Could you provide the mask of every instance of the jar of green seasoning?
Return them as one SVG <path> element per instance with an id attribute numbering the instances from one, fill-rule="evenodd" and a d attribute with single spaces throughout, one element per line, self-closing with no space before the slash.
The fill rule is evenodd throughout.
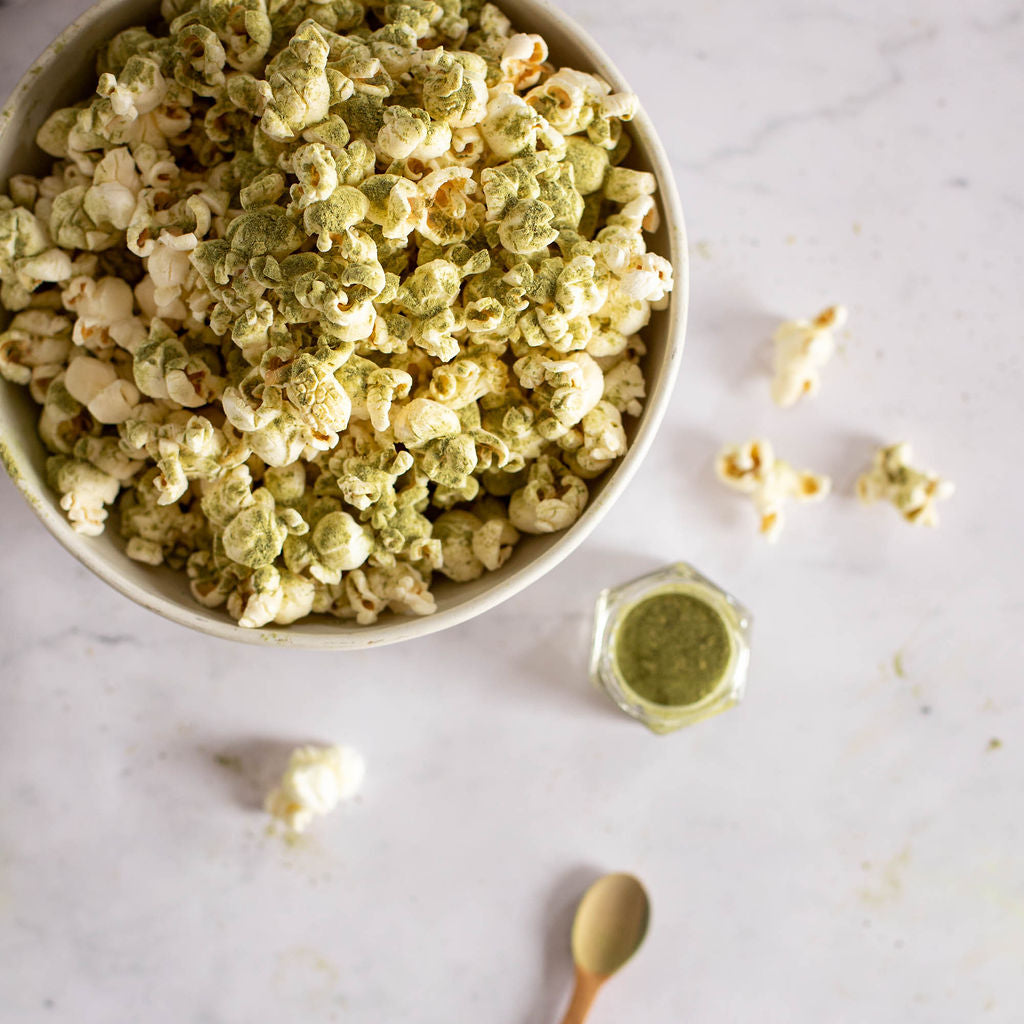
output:
<path id="1" fill-rule="evenodd" d="M 749 662 L 752 615 L 743 605 L 687 563 L 677 563 L 626 584 L 603 591 L 598 599 L 590 670 L 592 679 L 627 713 L 657 733 L 668 733 L 734 706 L 742 698 Z"/>

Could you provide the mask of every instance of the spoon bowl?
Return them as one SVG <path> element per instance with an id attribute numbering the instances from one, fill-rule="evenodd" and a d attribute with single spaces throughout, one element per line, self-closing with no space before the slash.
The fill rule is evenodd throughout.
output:
<path id="1" fill-rule="evenodd" d="M 644 887 L 633 875 L 616 873 L 604 876 L 591 885 L 580 901 L 574 920 L 571 943 L 576 972 L 576 985 L 572 1000 L 562 1024 L 582 1024 L 600 987 L 631 958 L 643 942 L 650 920 L 650 903 Z"/>

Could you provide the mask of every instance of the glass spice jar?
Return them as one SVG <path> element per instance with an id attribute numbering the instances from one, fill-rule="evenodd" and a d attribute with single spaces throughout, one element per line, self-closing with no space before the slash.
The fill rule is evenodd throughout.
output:
<path id="1" fill-rule="evenodd" d="M 591 680 L 607 692 L 620 708 L 658 734 L 666 733 L 697 722 L 736 705 L 742 697 L 749 664 L 752 615 L 740 602 L 686 563 L 679 562 L 625 584 L 602 591 L 597 602 L 590 667 Z"/>

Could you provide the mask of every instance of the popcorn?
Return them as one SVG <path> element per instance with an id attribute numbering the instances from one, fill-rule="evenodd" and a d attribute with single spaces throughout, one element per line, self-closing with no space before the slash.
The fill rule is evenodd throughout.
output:
<path id="1" fill-rule="evenodd" d="M 316 816 L 330 813 L 340 802 L 354 798 L 361 787 L 365 776 L 365 763 L 361 755 L 351 747 L 338 746 L 320 747 L 309 745 L 292 750 L 287 768 L 279 784 L 267 795 L 264 806 L 267 812 L 294 833 L 300 833 L 306 830 Z"/>
<path id="2" fill-rule="evenodd" d="M 120 485 L 117 479 L 85 461 L 58 455 L 47 459 L 47 477 L 50 484 L 61 496 L 60 506 L 66 513 L 74 531 L 89 536 L 97 536 L 102 533 L 107 514 L 105 506 L 113 503 L 116 499 Z"/>
<path id="3" fill-rule="evenodd" d="M 842 328 L 847 318 L 847 310 L 840 305 L 824 309 L 813 321 L 801 320 L 787 321 L 780 325 L 773 334 L 774 348 L 774 378 L 772 384 L 772 397 L 777 404 L 784 407 L 793 406 L 802 396 L 814 396 L 820 388 L 820 371 L 836 351 L 832 332 Z"/>
<path id="4" fill-rule="evenodd" d="M 195 601 L 254 629 L 322 613 L 368 625 L 384 614 L 431 615 L 435 574 L 463 582 L 502 568 L 524 534 L 566 529 L 583 513 L 592 481 L 628 450 L 624 417 L 639 415 L 645 390 L 640 332 L 672 288 L 672 269 L 643 238 L 658 223 L 652 175 L 620 166 L 630 146 L 620 127 L 636 106 L 597 76 L 550 66 L 544 38 L 516 31 L 496 6 L 455 0 L 367 5 L 340 0 L 162 0 L 163 27 L 125 29 L 99 49 L 96 94 L 48 117 L 36 140 L 55 161 L 45 176 L 14 175 L 0 203 L 0 300 L 15 316 L 0 337 L 0 375 L 27 388 L 40 407 L 39 433 L 52 455 L 50 478 L 76 531 L 97 534 L 114 502 L 129 558 L 186 572 Z"/>
<path id="5" fill-rule="evenodd" d="M 81 436 L 97 432 L 93 419 L 84 406 L 69 393 L 65 384 L 65 373 L 63 368 L 50 382 L 46 390 L 38 428 L 40 436 L 47 448 L 55 453 L 68 455 Z"/>
<path id="6" fill-rule="evenodd" d="M 70 395 L 87 408 L 95 420 L 100 423 L 119 424 L 128 418 L 140 397 L 138 389 L 129 381 L 120 379 L 114 365 L 91 356 L 79 355 L 72 359 L 67 368 L 64 383 Z"/>
<path id="7" fill-rule="evenodd" d="M 874 453 L 872 468 L 858 478 L 855 488 L 862 503 L 869 504 L 879 500 L 889 501 L 908 522 L 931 526 L 938 526 L 937 502 L 948 498 L 955 492 L 954 484 L 929 471 L 919 470 L 910 465 L 912 450 L 907 442 L 881 447 Z"/>
<path id="8" fill-rule="evenodd" d="M 567 470 L 551 456 L 541 456 L 531 464 L 527 483 L 512 494 L 509 503 L 509 519 L 515 528 L 524 533 L 541 534 L 554 532 L 565 529 L 578 519 L 590 496 L 585 483 Z"/>
<path id="9" fill-rule="evenodd" d="M 760 517 L 760 531 L 770 542 L 777 540 L 783 525 L 783 506 L 789 499 L 801 502 L 822 500 L 829 492 L 832 486 L 829 478 L 806 471 L 795 471 L 786 461 L 776 459 L 771 443 L 762 439 L 722 448 L 716 460 L 716 473 L 721 481 L 729 487 L 751 496 Z"/>
<path id="10" fill-rule="evenodd" d="M 6 331 L 0 334 L 0 374 L 13 383 L 30 386 L 33 397 L 37 402 L 42 402 L 50 382 L 63 368 L 71 351 L 70 322 L 68 318 L 43 310 L 28 309 L 15 315 Z"/>

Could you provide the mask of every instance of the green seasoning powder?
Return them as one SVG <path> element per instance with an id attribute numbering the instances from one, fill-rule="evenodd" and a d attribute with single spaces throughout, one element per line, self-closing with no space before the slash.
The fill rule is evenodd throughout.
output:
<path id="1" fill-rule="evenodd" d="M 628 612 L 617 632 L 614 655 L 623 680 L 639 697 L 656 704 L 675 706 L 694 704 L 712 692 L 726 671 L 731 656 L 731 644 L 727 626 L 720 614 L 706 602 L 688 593 L 667 591 L 643 599 Z"/>

